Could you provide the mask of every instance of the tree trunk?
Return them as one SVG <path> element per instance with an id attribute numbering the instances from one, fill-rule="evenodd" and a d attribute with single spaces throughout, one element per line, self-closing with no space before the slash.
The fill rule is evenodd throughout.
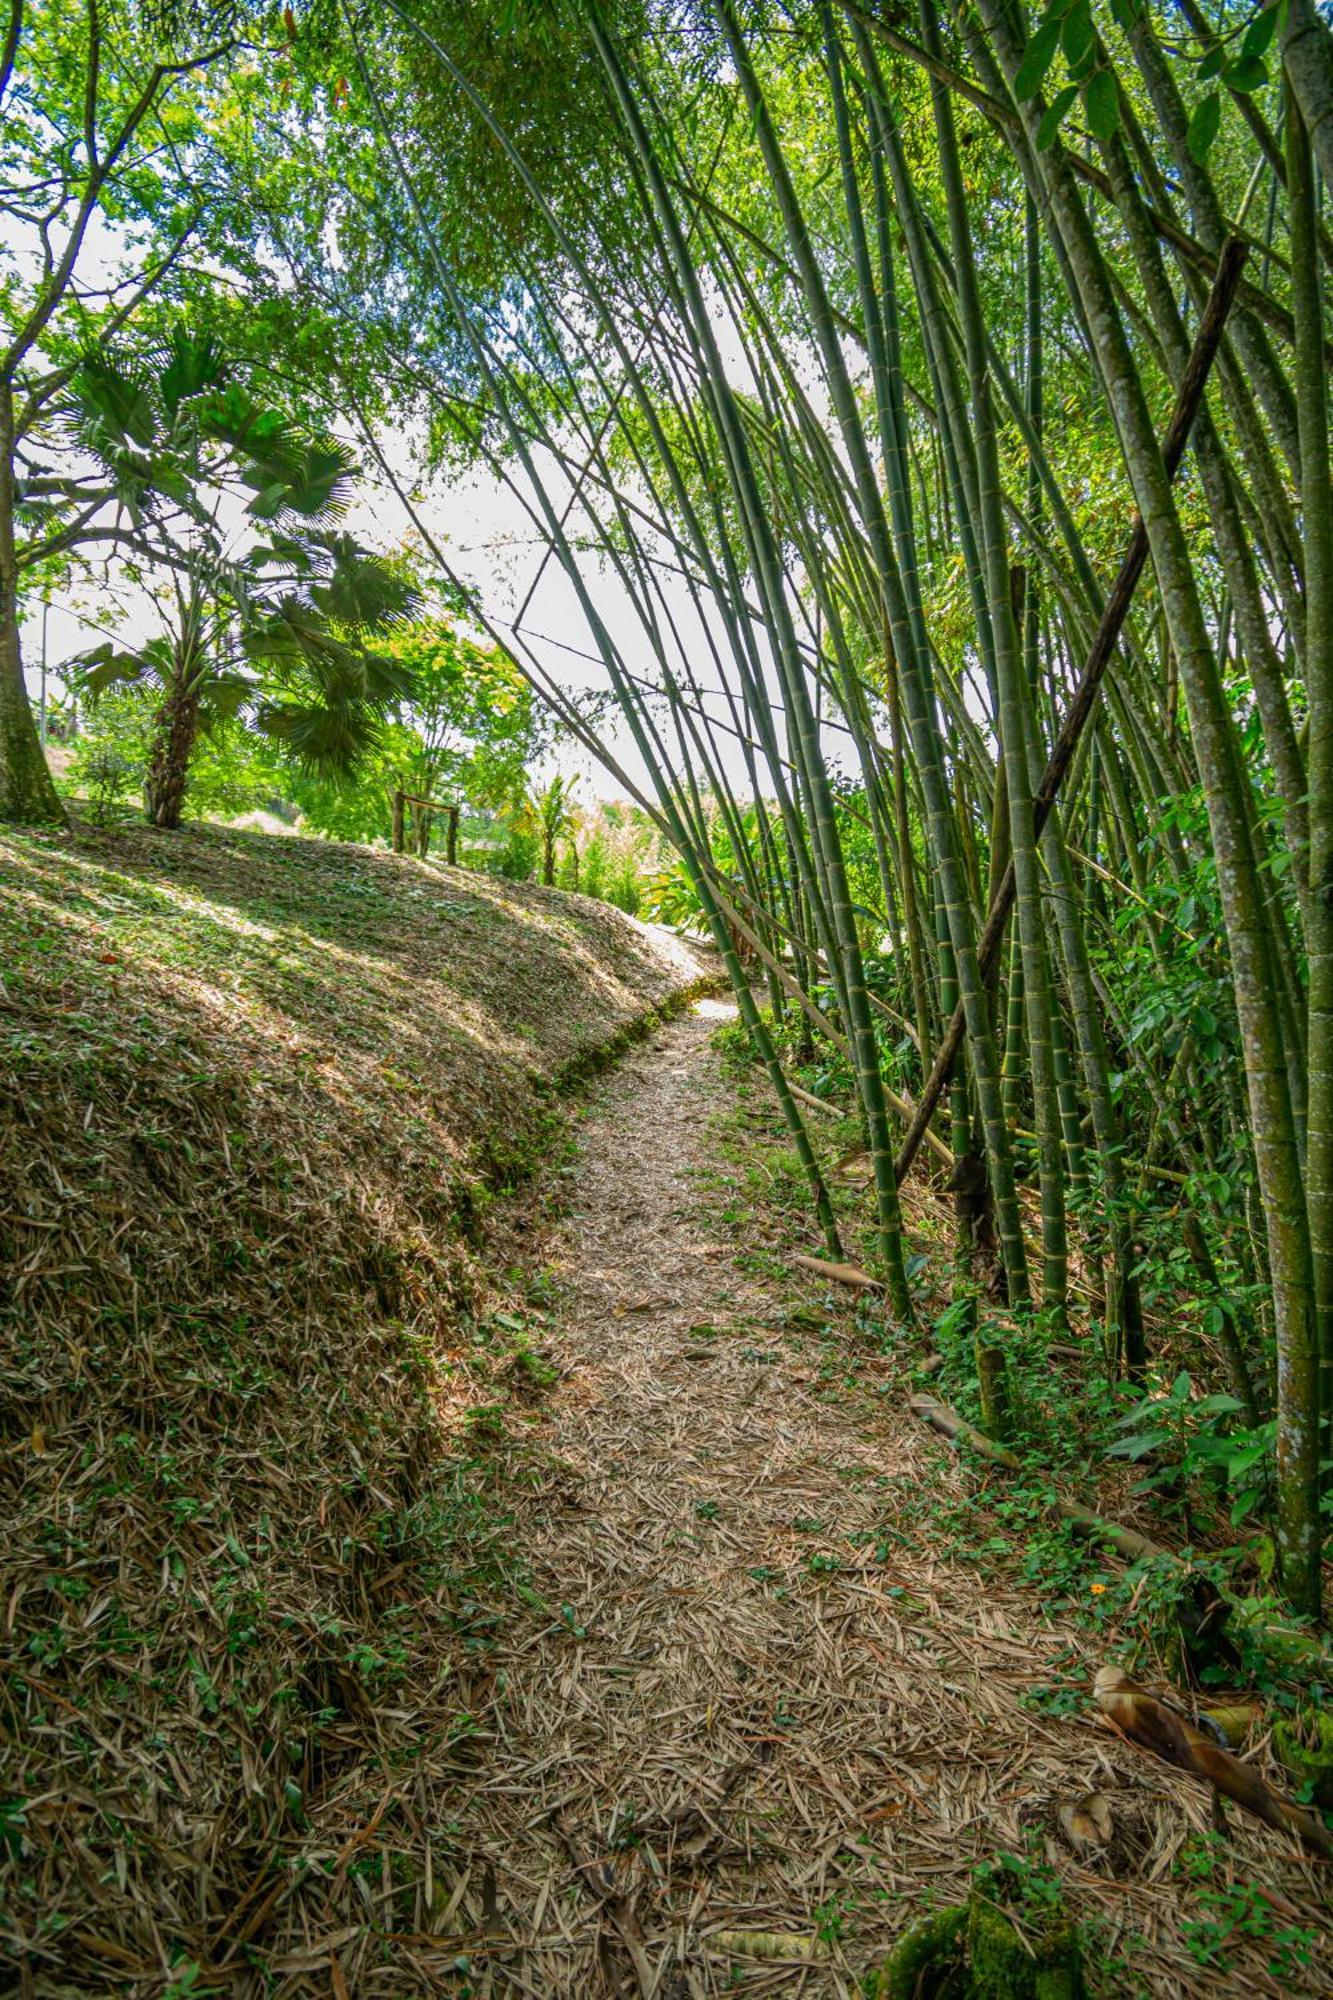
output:
<path id="1" fill-rule="evenodd" d="M 1313 0 L 1288 0 L 1285 31 L 1282 38 L 1282 54 L 1285 71 L 1312 145 L 1326 180 L 1333 183 L 1333 37 Z"/>
<path id="2" fill-rule="evenodd" d="M 1143 381 L 1124 331 L 1101 249 L 1073 182 L 1063 145 L 1036 147 L 1044 103 L 1026 99 L 1020 111 L 1053 229 L 1060 239 L 1116 426 L 1156 571 L 1160 597 L 1188 708 L 1194 753 L 1208 814 L 1245 1059 L 1255 1162 L 1266 1222 L 1278 1364 L 1278 1544 L 1284 1588 L 1300 1610 L 1319 1616 L 1321 1594 L 1318 1497 L 1319 1379 L 1312 1259 L 1305 1196 L 1274 975 L 1269 921 L 1256 865 L 1235 735 L 1167 472 L 1148 409 Z M 1011 89 L 1023 59 L 1024 44 L 1002 0 L 981 0 L 981 17 Z"/>
<path id="3" fill-rule="evenodd" d="M 0 819 L 26 824 L 63 823 L 66 816 L 44 756 L 24 682 L 18 614 L 17 555 L 14 527 L 13 415 L 12 392 L 7 384 L 0 386 Z"/>
<path id="4" fill-rule="evenodd" d="M 1309 714 L 1309 845 L 1307 894 L 1309 1094 L 1308 1098 L 1307 1199 L 1316 1302 L 1315 1347 L 1320 1360 L 1325 1424 L 1333 1378 L 1333 769 L 1333 503 L 1328 444 L 1328 403 L 1322 347 L 1324 317 L 1317 254 L 1317 187 L 1305 120 L 1294 89 L 1288 97 L 1286 129 L 1293 309 L 1296 331 L 1296 387 L 1301 450 L 1306 599 L 1305 677 Z"/>
<path id="5" fill-rule="evenodd" d="M 144 786 L 145 816 L 150 824 L 167 830 L 179 827 L 188 778 L 189 763 L 199 727 L 199 699 L 197 689 L 179 681 L 168 690 L 156 718 L 154 739 Z"/>

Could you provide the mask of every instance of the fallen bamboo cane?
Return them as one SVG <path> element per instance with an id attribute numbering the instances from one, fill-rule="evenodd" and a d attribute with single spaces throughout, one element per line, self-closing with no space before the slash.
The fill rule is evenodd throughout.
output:
<path id="1" fill-rule="evenodd" d="M 1050 1502 L 1051 1509 L 1083 1536 L 1108 1540 L 1128 1562 L 1158 1557 L 1184 1566 L 1181 1558 L 1132 1529 L 1110 1522 L 1088 1509 L 1057 1497 Z M 923 1394 L 911 1398 L 911 1411 L 953 1442 L 965 1442 L 982 1456 L 1016 1473 L 1024 1468 L 1016 1455 L 983 1434 L 951 1407 Z"/>
<path id="2" fill-rule="evenodd" d="M 882 1289 L 881 1282 L 859 1267 L 846 1263 L 824 1259 L 802 1253 L 793 1253 L 791 1261 L 800 1268 L 841 1284 L 861 1289 Z"/>
<path id="3" fill-rule="evenodd" d="M 1223 1748 L 1190 1721 L 1134 1683 L 1116 1666 L 1103 1666 L 1094 1679 L 1094 1700 L 1120 1733 L 1137 1746 L 1206 1783 L 1279 1832 L 1293 1833 L 1325 1860 L 1333 1860 L 1333 1837 L 1317 1815 L 1283 1797 L 1250 1765 Z"/>
<path id="4" fill-rule="evenodd" d="M 1187 1572 L 1192 1567 L 1186 1558 L 1132 1529 L 1110 1521 L 1073 1502 L 1056 1495 L 1047 1502 L 1050 1511 L 1084 1537 L 1104 1539 L 1125 1561 L 1159 1560 Z M 964 1443 L 991 1462 L 1009 1471 L 1022 1472 L 1023 1466 L 1017 1455 L 981 1432 L 953 1408 L 925 1394 L 912 1396 L 909 1406 L 912 1412 L 953 1443 Z M 1326 1672 L 1333 1668 L 1333 1652 L 1318 1635 L 1264 1618 L 1262 1610 L 1243 1597 L 1220 1591 L 1217 1595 L 1239 1622 L 1254 1627 L 1261 1626 L 1299 1657 Z"/>

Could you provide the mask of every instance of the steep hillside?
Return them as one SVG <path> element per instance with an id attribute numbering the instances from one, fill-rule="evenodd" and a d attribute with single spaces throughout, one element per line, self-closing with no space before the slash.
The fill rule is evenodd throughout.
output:
<path id="1" fill-rule="evenodd" d="M 28 1993 L 338 1992 L 337 1935 L 354 1925 L 393 1932 L 432 1869 L 430 1839 L 466 1771 L 469 1692 L 516 1571 L 504 1534 L 504 1382 L 539 1372 L 540 1315 L 487 1269 L 483 1215 L 490 1192 L 559 1145 L 558 1085 L 701 976 L 697 957 L 600 904 L 347 847 L 196 828 L 177 836 L 85 829 L 0 839 L 0 1640 L 0 1960 Z M 371 1823 L 403 1830 L 364 1867 L 358 1838 Z M 411 1992 L 399 1969 L 365 1992 Z"/>

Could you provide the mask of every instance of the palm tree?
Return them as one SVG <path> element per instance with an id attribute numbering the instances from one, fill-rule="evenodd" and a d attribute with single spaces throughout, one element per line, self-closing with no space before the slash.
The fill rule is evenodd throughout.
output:
<path id="1" fill-rule="evenodd" d="M 560 839 L 573 833 L 578 823 L 573 798 L 577 780 L 556 775 L 541 789 L 530 789 L 524 802 L 521 819 L 540 838 L 542 849 L 542 883 L 547 886 L 554 886 L 557 845 Z"/>
<path id="2" fill-rule="evenodd" d="M 113 482 L 122 519 L 108 532 L 159 577 L 165 630 L 140 647 L 121 650 L 108 642 L 81 657 L 81 687 L 94 698 L 110 685 L 139 682 L 162 693 L 143 789 L 146 817 L 161 828 L 178 826 L 199 730 L 246 711 L 254 726 L 283 743 L 304 766 L 328 777 L 345 775 L 373 740 L 385 709 L 411 691 L 409 670 L 370 643 L 413 609 L 416 591 L 402 571 L 337 527 L 357 467 L 340 443 L 308 434 L 252 393 L 210 337 L 179 328 L 153 367 L 125 365 L 105 356 L 88 357 L 74 382 L 75 416 L 84 444 Z"/>

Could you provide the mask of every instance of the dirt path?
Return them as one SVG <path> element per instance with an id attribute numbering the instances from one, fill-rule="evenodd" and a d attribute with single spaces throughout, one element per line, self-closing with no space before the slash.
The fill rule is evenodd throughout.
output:
<path id="1" fill-rule="evenodd" d="M 537 1462 L 558 1466 L 517 1502 L 521 1550 L 549 1614 L 506 1632 L 488 1702 L 478 1702 L 477 1768 L 451 1832 L 466 1859 L 453 1912 L 481 1911 L 495 1947 L 471 1960 L 478 1994 L 696 1996 L 732 1992 L 851 1996 L 911 1915 L 965 1894 L 974 1865 L 1053 1822 L 1057 1806 L 1095 1789 L 1110 1795 L 1118 1830 L 1113 1861 L 1082 1869 L 1059 1855 L 1074 1913 L 1101 1919 L 1101 1949 L 1114 1958 L 1132 1947 L 1140 1991 L 1229 1993 L 1229 1978 L 1194 1965 L 1179 1941 L 1179 1848 L 1208 1824 L 1207 1803 L 1090 1724 L 1023 1705 L 1062 1648 L 1087 1661 L 1080 1632 L 1043 1621 L 1036 1595 L 995 1590 L 969 1569 L 935 1559 L 920 1498 L 956 1476 L 937 1443 L 900 1416 L 901 1398 L 840 1397 L 820 1377 L 818 1344 L 793 1332 L 792 1296 L 736 1270 L 736 1244 L 705 1178 L 718 1156 L 712 1116 L 732 1098 L 708 1041 L 723 1006 L 704 1002 L 611 1076 L 590 1116 L 556 1258 L 563 1298 L 551 1356 L 560 1369 Z M 1246 1956 L 1235 1992 L 1326 1991 L 1266 1972 L 1263 1946 Z M 1237 1868 L 1276 1871 L 1273 1840 L 1238 1833 Z M 761 1932 L 797 1940 L 775 1961 L 735 1934 Z M 1275 1857 L 1290 1895 L 1310 1879 Z"/>

